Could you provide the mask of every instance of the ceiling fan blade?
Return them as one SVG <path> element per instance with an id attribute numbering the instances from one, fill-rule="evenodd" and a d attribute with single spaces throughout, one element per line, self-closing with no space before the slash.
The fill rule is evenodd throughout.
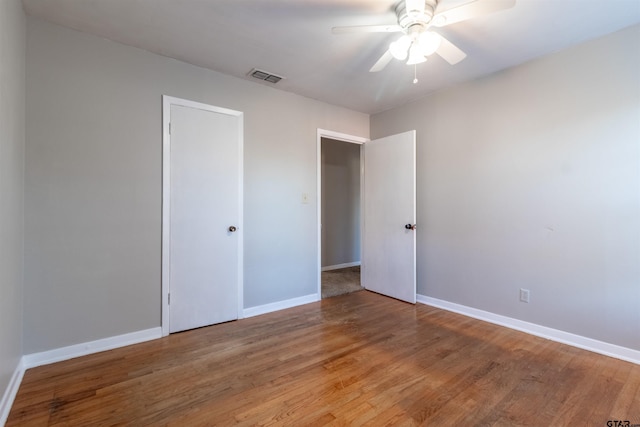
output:
<path id="1" fill-rule="evenodd" d="M 387 25 L 378 25 L 356 26 L 350 26 L 332 27 L 332 34 L 360 33 L 386 33 L 399 32 L 403 30 L 399 25 L 393 24 Z"/>
<path id="2" fill-rule="evenodd" d="M 476 0 L 462 5 L 442 12 L 437 11 L 431 22 L 431 23 L 437 27 L 441 27 L 462 21 L 482 15 L 491 13 L 511 8 L 515 5 L 516 0 Z"/>
<path id="3" fill-rule="evenodd" d="M 376 72 L 380 71 L 386 67 L 389 62 L 393 59 L 393 55 L 391 54 L 389 50 L 387 50 L 371 68 L 368 72 Z"/>
<path id="4" fill-rule="evenodd" d="M 436 51 L 436 53 L 448 62 L 449 64 L 454 65 L 466 58 L 466 54 L 456 46 L 445 38 L 440 35 L 441 41 L 440 45 Z"/>

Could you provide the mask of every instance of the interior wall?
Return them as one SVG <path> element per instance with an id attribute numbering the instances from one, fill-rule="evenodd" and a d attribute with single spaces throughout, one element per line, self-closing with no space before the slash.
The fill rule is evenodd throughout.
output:
<path id="1" fill-rule="evenodd" d="M 321 262 L 323 267 L 360 262 L 360 145 L 326 138 L 321 138 L 321 170 L 322 181 L 321 185 L 322 231 L 322 251 Z"/>
<path id="2" fill-rule="evenodd" d="M 161 94 L 165 94 L 244 112 L 244 249 L 244 304 L 247 308 L 317 293 L 316 144 L 317 128 L 368 137 L 369 115 L 330 105 L 245 80 L 235 78 L 28 17 L 27 24 L 27 125 L 25 217 L 25 354 L 160 326 L 161 302 Z M 310 196 L 307 205 L 301 202 L 303 192 Z"/>
<path id="3" fill-rule="evenodd" d="M 640 350 L 640 151 L 640 26 L 633 27 L 497 74 L 445 90 L 414 103 L 372 116 L 371 137 L 376 138 L 411 129 L 417 129 L 418 217 L 418 293 L 634 349 Z M 519 302 L 519 288 L 530 289 L 531 301 L 527 304 Z"/>
<path id="4" fill-rule="evenodd" d="M 23 217 L 25 122 L 25 18 L 20 0 L 2 0 L 0 6 L 0 249 L 0 398 L 4 393 L 18 365 L 22 352 L 23 246 L 24 236 Z"/>

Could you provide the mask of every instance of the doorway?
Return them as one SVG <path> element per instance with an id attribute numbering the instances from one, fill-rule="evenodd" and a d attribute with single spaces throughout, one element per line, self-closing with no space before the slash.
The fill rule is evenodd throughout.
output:
<path id="1" fill-rule="evenodd" d="M 319 238 L 319 263 L 320 267 L 319 294 L 321 298 L 325 298 L 362 290 L 360 277 L 362 222 L 361 208 L 362 198 L 361 192 L 362 168 L 361 145 L 367 139 L 333 134 L 325 134 L 319 136 L 318 148 L 319 162 L 319 198 L 318 202 L 320 223 Z"/>
<path id="2" fill-rule="evenodd" d="M 361 277 L 362 288 L 410 303 L 416 303 L 416 132 L 413 130 L 370 141 L 364 138 L 318 129 L 317 136 L 317 206 L 318 242 L 317 269 L 318 299 L 322 294 L 322 229 L 322 138 L 360 144 L 360 168 L 361 246 Z"/>
<path id="3" fill-rule="evenodd" d="M 163 210 L 162 255 L 162 335 L 237 319 L 242 305 L 242 165 L 243 128 L 242 113 L 191 101 L 165 96 L 163 100 Z"/>

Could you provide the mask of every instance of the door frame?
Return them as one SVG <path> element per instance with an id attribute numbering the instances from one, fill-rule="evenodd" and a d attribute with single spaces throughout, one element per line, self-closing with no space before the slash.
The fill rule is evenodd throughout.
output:
<path id="1" fill-rule="evenodd" d="M 322 138 L 327 138 L 339 141 L 361 145 L 360 156 L 360 177 L 361 181 L 360 192 L 360 198 L 361 206 L 363 206 L 364 190 L 363 184 L 364 172 L 364 167 L 362 145 L 371 140 L 368 138 L 317 128 L 317 187 L 316 191 L 317 197 L 316 203 L 317 207 L 317 300 L 322 300 L 321 288 L 322 260 L 322 172 L 322 158 L 321 154 L 322 142 Z M 362 254 L 365 249 L 362 244 L 362 233 L 361 233 L 360 241 L 361 261 L 362 259 Z M 361 208 L 360 221 L 360 226 L 362 230 L 363 213 Z"/>
<path id="2" fill-rule="evenodd" d="M 237 228 L 238 248 L 238 281 L 237 285 L 238 297 L 238 319 L 242 318 L 243 308 L 243 202 L 244 195 L 243 190 L 243 153 L 244 139 L 243 126 L 244 116 L 242 112 L 166 95 L 162 95 L 162 125 L 163 129 L 162 142 L 162 238 L 161 261 L 162 265 L 161 278 L 161 322 L 162 336 L 169 336 L 170 314 L 169 300 L 170 286 L 170 238 L 171 164 L 171 134 L 170 130 L 171 116 L 171 106 L 173 105 L 197 109 L 238 117 L 238 195 L 238 211 L 239 215 Z"/>

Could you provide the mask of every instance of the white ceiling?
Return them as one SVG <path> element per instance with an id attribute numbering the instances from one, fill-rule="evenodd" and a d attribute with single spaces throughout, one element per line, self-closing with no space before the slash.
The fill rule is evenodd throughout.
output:
<path id="1" fill-rule="evenodd" d="M 518 0 L 514 8 L 441 28 L 439 32 L 468 54 L 466 59 L 453 67 L 436 55 L 431 56 L 428 62 L 418 65 L 418 84 L 412 84 L 414 68 L 395 60 L 379 73 L 368 73 L 369 69 L 399 35 L 382 33 L 332 35 L 331 28 L 335 26 L 386 24 L 397 23 L 393 10 L 398 0 L 23 0 L 25 11 L 29 14 L 55 23 L 258 83 L 270 85 L 247 76 L 251 69 L 258 68 L 286 77 L 274 87 L 366 113 L 375 113 L 398 106 L 455 83 L 477 78 L 618 30 L 640 22 L 640 0 Z M 439 0 L 444 9 L 469 0 Z M 594 61 L 607 60 L 598 56 Z"/>

